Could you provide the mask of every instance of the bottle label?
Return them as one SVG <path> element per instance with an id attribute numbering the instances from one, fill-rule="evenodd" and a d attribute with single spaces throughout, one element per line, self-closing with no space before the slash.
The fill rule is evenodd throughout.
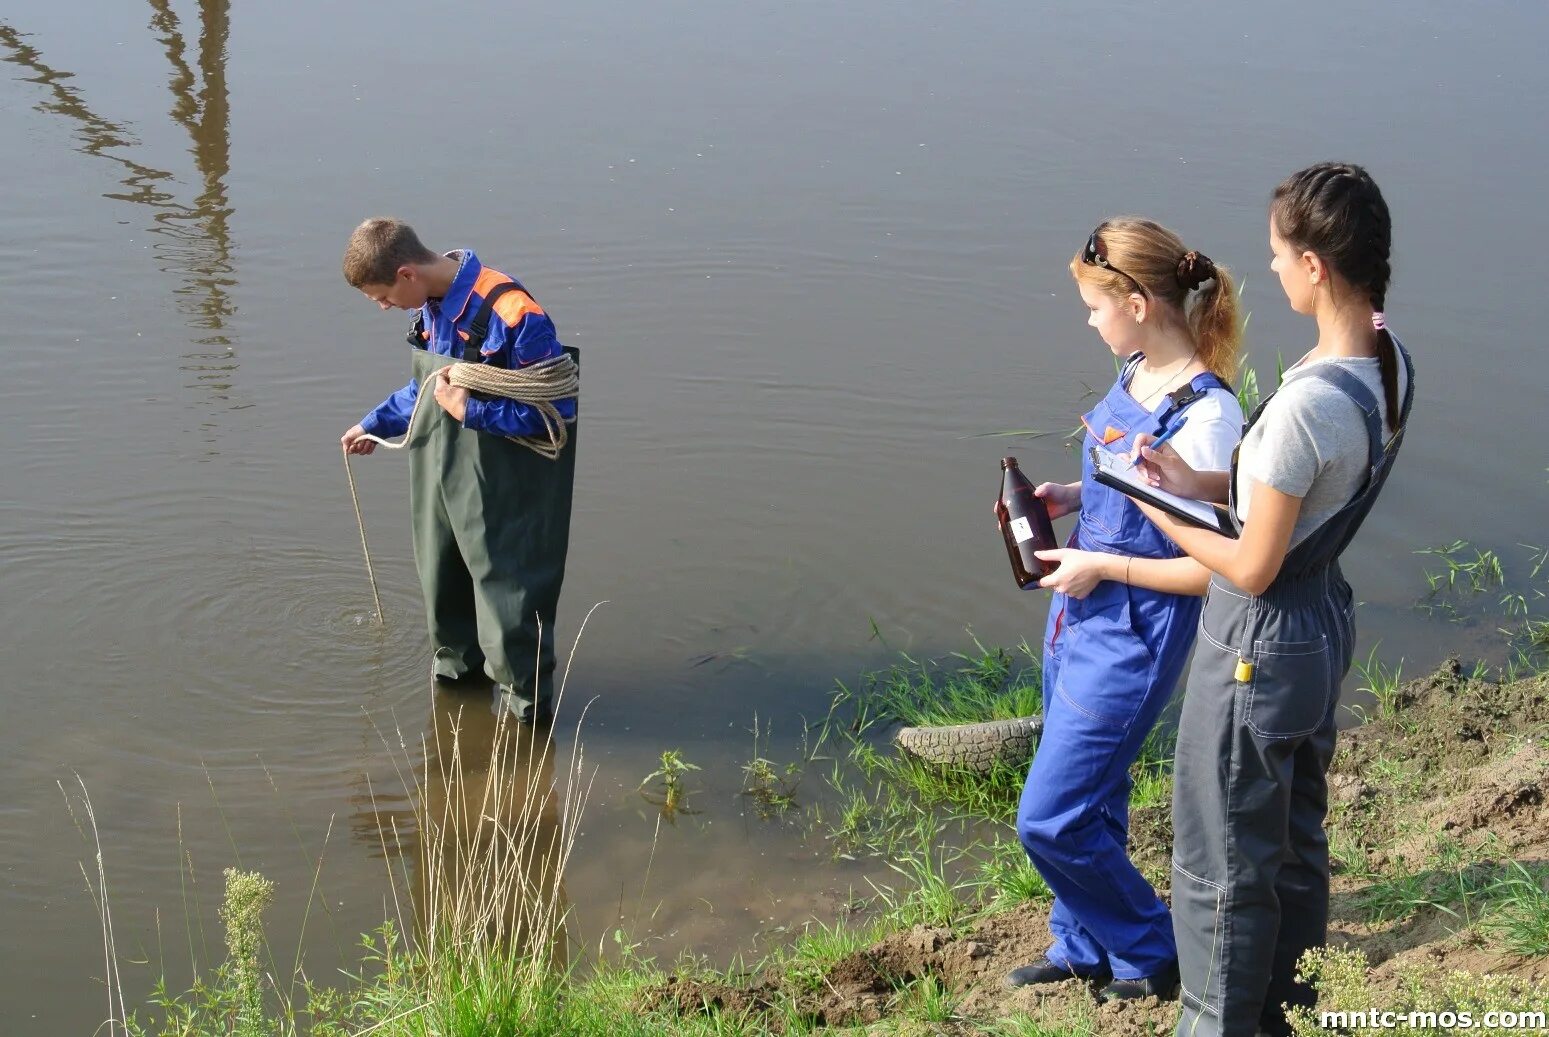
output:
<path id="1" fill-rule="evenodd" d="M 1017 544 L 1025 543 L 1033 539 L 1034 533 L 1028 519 L 1023 516 L 1012 520 L 1011 529 Z"/>

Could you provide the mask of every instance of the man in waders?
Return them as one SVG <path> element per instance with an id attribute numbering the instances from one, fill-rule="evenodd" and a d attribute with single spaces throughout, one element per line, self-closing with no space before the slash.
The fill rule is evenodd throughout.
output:
<path id="1" fill-rule="evenodd" d="M 341 437 L 346 453 L 368 454 L 376 449 L 373 437 L 395 437 L 408 430 L 420 388 L 428 385 L 434 396 L 422 404 L 409 445 L 414 552 L 426 604 L 435 680 L 452 683 L 477 680 L 482 670 L 496 685 L 498 699 L 525 724 L 548 718 L 555 662 L 553 628 L 566 560 L 574 474 L 576 397 L 552 400 L 569 434 L 554 460 L 515 440 L 549 435 L 543 412 L 533 405 L 452 386 L 445 369 L 458 360 L 515 371 L 575 351 L 562 348 L 550 318 L 518 281 L 483 265 L 470 249 L 438 255 L 425 247 L 410 226 L 395 219 L 372 218 L 355 228 L 342 261 L 345 279 L 383 309 L 417 310 L 410 334 L 413 378 Z"/>

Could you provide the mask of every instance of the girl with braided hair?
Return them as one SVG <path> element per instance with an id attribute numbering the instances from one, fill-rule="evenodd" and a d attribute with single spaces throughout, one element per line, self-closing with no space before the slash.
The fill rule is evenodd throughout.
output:
<path id="1" fill-rule="evenodd" d="M 1316 319 L 1318 341 L 1252 415 L 1230 474 L 1198 471 L 1178 452 L 1139 436 L 1141 470 L 1153 484 L 1183 495 L 1228 503 L 1241 528 L 1238 540 L 1186 525 L 1146 505 L 1143 509 L 1182 549 L 1212 572 L 1183 706 L 1176 750 L 1172 905 L 1182 981 L 1180 1035 L 1201 1037 L 1291 1034 L 1283 1006 L 1313 1004 L 1314 992 L 1295 979 L 1301 953 L 1326 942 L 1329 895 L 1329 856 L 1323 825 L 1339 688 L 1354 658 L 1353 596 L 1338 561 L 1378 497 L 1400 447 L 1413 396 L 1410 357 L 1388 329 L 1384 311 L 1392 230 L 1386 203 L 1371 176 L 1358 165 L 1322 163 L 1293 174 L 1275 190 L 1270 207 L 1271 264 L 1293 310 Z"/>
<path id="2" fill-rule="evenodd" d="M 1081 978 L 1100 986 L 1103 999 L 1174 995 L 1177 985 L 1176 951 L 1169 911 L 1127 856 L 1130 767 L 1178 683 L 1195 634 L 1207 573 L 1146 520 L 1127 497 L 1095 480 L 1090 451 L 1086 451 L 1081 482 L 1037 486 L 1053 517 L 1080 511 L 1068 548 L 1038 553 L 1059 565 L 1040 585 L 1054 590 L 1045 640 L 1043 676 L 1044 728 L 1020 803 L 1016 829 L 1029 858 L 1056 895 L 1049 923 L 1054 942 L 1041 960 L 1012 971 L 1006 983 L 1017 986 Z M 1069 264 L 1094 328 L 1115 356 L 1128 358 L 1109 393 L 1082 420 L 1088 430 L 1086 445 L 1126 452 L 1137 434 L 1177 430 L 1169 443 L 1198 470 L 1226 469 L 1240 434 L 1242 413 L 1227 382 L 1235 372 L 1241 332 L 1230 274 L 1152 220 L 1119 217 L 1100 224 Z"/>

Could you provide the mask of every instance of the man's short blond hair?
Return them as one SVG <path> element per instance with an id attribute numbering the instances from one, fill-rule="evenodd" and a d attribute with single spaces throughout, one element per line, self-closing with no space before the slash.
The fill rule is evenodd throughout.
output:
<path id="1" fill-rule="evenodd" d="M 351 234 L 343 259 L 343 273 L 351 287 L 360 288 L 366 285 L 391 285 L 396 282 L 398 269 L 404 265 L 433 263 L 438 257 L 422 243 L 412 227 L 397 218 L 378 217 L 365 220 Z"/>

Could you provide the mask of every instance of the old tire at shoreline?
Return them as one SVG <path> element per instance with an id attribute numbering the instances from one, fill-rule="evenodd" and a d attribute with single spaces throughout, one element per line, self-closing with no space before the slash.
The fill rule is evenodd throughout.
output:
<path id="1" fill-rule="evenodd" d="M 970 724 L 930 727 L 904 727 L 896 733 L 894 740 L 899 749 L 918 759 L 936 765 L 968 769 L 977 773 L 987 773 L 998 763 L 1016 767 L 1026 766 L 1033 756 L 1042 727 L 1042 718 L 1037 716 Z"/>

